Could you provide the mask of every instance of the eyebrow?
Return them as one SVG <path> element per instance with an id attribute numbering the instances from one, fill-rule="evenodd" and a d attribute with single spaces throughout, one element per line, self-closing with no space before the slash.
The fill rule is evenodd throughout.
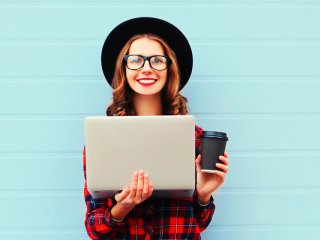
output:
<path id="1" fill-rule="evenodd" d="M 165 56 L 165 54 L 163 53 L 159 54 L 155 54 L 145 55 L 137 53 L 128 53 L 128 55 L 136 55 L 147 56 L 145 57 L 160 55 L 161 56 Z"/>

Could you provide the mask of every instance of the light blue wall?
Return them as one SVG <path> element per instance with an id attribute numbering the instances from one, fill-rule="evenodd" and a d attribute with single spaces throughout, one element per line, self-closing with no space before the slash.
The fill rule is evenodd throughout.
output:
<path id="1" fill-rule="evenodd" d="M 191 112 L 197 117 L 198 123 L 205 129 L 226 131 L 229 135 L 230 172 L 225 184 L 215 196 L 217 209 L 212 223 L 203 235 L 203 239 L 237 240 L 320 239 L 320 160 L 320 147 L 318 138 L 320 134 L 320 40 L 320 1 L 254 0 L 245 1 L 175 0 L 150 1 L 56 0 L 22 0 L 12 1 L 0 0 L 0 189 L 0 239 L 87 239 L 83 224 L 85 210 L 82 193 L 83 178 L 81 153 L 83 146 L 83 117 L 90 115 L 103 115 L 112 93 L 104 80 L 100 66 L 100 53 L 103 42 L 109 31 L 122 20 L 138 16 L 153 16 L 166 19 L 180 28 L 190 40 L 194 53 L 194 69 L 191 80 L 183 91 L 189 100 Z"/>

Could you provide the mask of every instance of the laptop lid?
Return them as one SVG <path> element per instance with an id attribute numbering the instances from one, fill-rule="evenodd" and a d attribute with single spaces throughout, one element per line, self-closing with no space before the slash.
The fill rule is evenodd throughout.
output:
<path id="1" fill-rule="evenodd" d="M 109 117 L 87 117 L 84 122 L 85 128 L 86 161 L 87 187 L 92 196 L 96 198 L 102 198 L 114 196 L 117 192 L 130 185 L 133 173 L 137 171 L 142 170 L 149 175 L 150 180 L 154 185 L 153 197 L 188 197 L 192 196 L 195 186 L 195 120 L 193 116 L 189 115 L 175 115 L 173 116 L 131 116 L 119 117 L 115 116 Z"/>

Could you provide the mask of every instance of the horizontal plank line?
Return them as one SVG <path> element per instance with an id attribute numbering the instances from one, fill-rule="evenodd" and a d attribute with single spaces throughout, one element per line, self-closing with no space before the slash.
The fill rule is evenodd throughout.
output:
<path id="1" fill-rule="evenodd" d="M 82 154 L 83 147 L 80 147 L 82 148 L 78 150 L 82 152 L 74 151 L 48 151 L 42 150 L 44 151 L 39 150 L 35 151 L 6 151 L 0 150 L 0 155 L 3 157 L 8 157 L 12 156 L 12 157 L 25 155 L 27 157 L 33 157 L 38 156 L 39 158 L 42 156 L 52 157 L 63 156 L 63 155 L 69 157 L 67 158 L 79 157 L 79 154 Z"/>
<path id="2" fill-rule="evenodd" d="M 111 88 L 107 83 L 103 76 L 91 76 L 93 77 L 87 76 L 75 76 L 69 75 L 71 76 L 22 76 L 24 77 L 18 76 L 0 76 L 0 84 L 17 84 L 26 83 L 55 84 L 62 84 L 60 83 L 71 84 L 69 83 L 78 84 L 87 83 L 94 84 L 92 83 L 99 84 L 105 84 L 107 88 Z"/>
<path id="3" fill-rule="evenodd" d="M 82 157 L 82 148 L 80 153 L 80 149 L 78 153 L 59 153 L 33 152 L 29 153 L 31 152 L 26 153 L 24 152 L 0 152 L 0 161 L 1 159 L 10 160 L 17 159 L 25 161 L 26 160 L 33 160 L 31 161 L 38 159 L 62 159 L 67 160 L 72 159 L 70 160 L 78 159 Z"/>
<path id="4" fill-rule="evenodd" d="M 208 0 L 197 0 L 197 4 L 200 3 L 208 3 L 221 4 L 228 3 L 232 4 L 237 3 L 271 3 L 269 4 L 277 3 L 275 4 L 282 3 L 299 3 L 303 4 L 305 3 L 309 4 L 314 3 L 319 3 L 319 1 L 317 0 L 263 0 L 259 1 L 255 0 L 238 0 L 240 1 L 232 0 L 214 0 L 216 1 Z M 70 4 L 79 3 L 85 3 L 91 5 L 97 3 L 106 3 L 105 0 L 95 0 L 90 3 L 89 4 L 87 0 L 54 0 L 44 0 L 46 1 L 40 0 L 0 0 L 0 3 L 18 3 L 33 2 L 49 4 L 52 3 L 65 3 Z M 183 3 L 184 5 L 193 2 L 193 0 L 155 0 L 152 2 L 161 4 L 164 3 Z M 119 4 L 119 0 L 109 0 L 108 3 L 113 4 Z M 150 1 L 144 0 L 135 0 L 134 3 L 145 3 Z M 127 5 L 127 3 L 122 3 L 123 5 Z"/>
<path id="5" fill-rule="evenodd" d="M 92 112 L 92 113 L 88 112 L 84 113 L 65 113 L 67 114 L 61 113 L 48 113 L 44 114 L 38 113 L 18 114 L 20 113 L 14 114 L 9 114 L 1 113 L 0 116 L 0 121 L 6 121 L 10 120 L 17 121 L 40 121 L 44 120 L 51 121 L 73 121 L 75 120 L 80 121 L 84 121 L 84 118 L 88 116 L 106 116 L 102 113 L 104 110 L 103 109 L 101 113 L 96 113 Z"/>
<path id="6" fill-rule="evenodd" d="M 309 156 L 308 154 L 318 156 L 318 154 L 320 150 L 320 145 L 319 148 L 314 148 L 310 149 L 310 148 L 297 149 L 297 148 L 292 149 L 288 148 L 278 149 L 271 148 L 273 149 L 258 149 L 250 150 L 252 149 L 235 150 L 231 149 L 227 151 L 232 152 L 239 154 L 239 155 L 242 154 L 241 156 L 252 156 L 250 153 L 252 152 L 256 154 L 260 154 L 262 155 L 270 153 L 282 153 L 284 154 L 292 152 L 292 154 L 296 156 L 296 154 L 303 154 L 305 153 L 307 155 L 302 155 L 304 156 Z M 300 156 L 302 156 L 301 155 L 297 155 Z"/>
<path id="7" fill-rule="evenodd" d="M 200 86 L 202 84 L 228 84 L 232 83 L 235 84 L 250 83 L 262 85 L 267 85 L 271 83 L 282 84 L 302 84 L 300 83 L 309 84 L 320 84 L 320 76 L 308 76 L 286 77 L 288 76 L 281 77 L 277 77 L 267 76 L 263 77 L 245 76 L 232 76 L 228 77 L 222 76 L 214 76 L 210 77 L 206 76 L 194 76 L 189 80 L 189 84 L 196 84 Z M 111 92 L 112 88 L 111 87 L 102 76 L 98 77 L 92 77 L 97 79 L 96 80 L 89 77 L 83 77 L 89 80 L 76 80 L 76 77 L 72 76 L 59 76 L 54 79 L 52 77 L 26 76 L 24 80 L 23 77 L 11 77 L 0 76 L 0 85 L 3 84 L 9 85 L 28 84 L 47 84 L 73 84 L 77 85 L 86 84 L 96 84 L 100 85 L 105 86 L 106 90 Z M 185 90 L 183 88 L 182 92 Z M 33 80 L 38 79 L 40 80 Z"/>
<path id="8" fill-rule="evenodd" d="M 209 75 L 201 74 L 195 74 L 191 76 L 190 82 L 205 82 L 203 83 L 210 82 L 225 82 L 227 81 L 232 82 L 236 81 L 247 82 L 255 82 L 259 81 L 259 84 L 267 84 L 270 82 L 280 82 L 278 83 L 287 82 L 302 82 L 300 81 L 306 82 L 304 81 L 313 82 L 319 82 L 320 78 L 320 74 L 314 74 L 310 73 L 312 74 L 298 74 L 294 75 L 286 74 L 279 75 L 271 74 L 241 74 L 235 74 L 231 75 L 227 74 L 215 74 Z M 199 80 L 194 80 L 194 78 L 199 78 Z M 260 80 L 266 80 L 265 82 L 261 82 Z M 1 81 L 1 76 L 0 79 Z"/>
<path id="9" fill-rule="evenodd" d="M 190 40 L 194 46 L 213 46 L 217 45 L 222 46 L 257 46 L 308 46 L 316 46 L 320 45 L 320 39 L 316 38 L 309 38 L 295 39 L 291 38 L 289 39 L 285 39 L 269 37 L 269 38 L 260 39 L 244 38 L 221 39 L 213 38 L 215 39 L 207 38 L 202 38 L 204 39 L 196 38 L 190 38 Z"/>
<path id="10" fill-rule="evenodd" d="M 282 232 L 285 231 L 291 231 L 295 232 L 302 231 L 306 231 L 310 230 L 315 231 L 319 231 L 320 233 L 320 226 L 318 223 L 314 223 L 306 224 L 304 220 L 303 222 L 302 222 L 298 224 L 288 224 L 284 223 L 280 224 L 279 223 L 272 225 L 274 224 L 237 224 L 239 225 L 231 224 L 227 224 L 223 225 L 218 223 L 214 223 L 214 226 L 209 225 L 209 226 L 206 231 L 207 232 L 213 231 L 216 232 L 245 232 L 276 231 Z"/>
<path id="11" fill-rule="evenodd" d="M 273 156 L 282 157 L 286 157 L 284 156 L 291 157 L 289 156 L 296 157 L 301 157 L 305 156 L 316 157 L 320 156 L 320 149 L 303 149 L 283 150 L 273 150 L 275 149 L 269 150 L 258 150 L 254 149 L 256 150 L 230 150 L 228 153 L 234 157 L 244 157 L 248 156 L 253 157 L 275 157 Z"/>
<path id="12" fill-rule="evenodd" d="M 236 83 L 247 83 L 245 82 L 253 83 L 258 82 L 259 84 L 280 83 L 302 83 L 300 82 L 306 83 L 304 82 L 311 83 L 319 83 L 320 77 L 320 75 L 282 75 L 284 76 L 276 75 L 229 75 L 231 76 L 223 75 L 213 75 L 209 76 L 205 75 L 193 75 L 189 82 L 196 83 L 231 83 L 229 82 Z"/>
<path id="13" fill-rule="evenodd" d="M 115 1 L 110 1 L 106 2 L 101 0 L 93 2 L 88 2 L 84 0 L 74 1 L 64 1 L 60 0 L 56 1 L 45 1 L 36 0 L 16 1 L 2 0 L 0 3 L 0 8 L 5 7 L 36 7 L 69 7 L 86 8 L 90 7 L 94 8 L 99 7 L 123 7 L 127 8 L 132 7 L 138 7 L 151 8 L 156 6 L 162 8 L 167 9 L 168 5 L 172 7 L 195 8 L 212 7 L 228 7 L 239 8 L 252 7 L 256 8 L 277 7 L 285 8 L 312 7 L 319 7 L 319 2 L 314 0 L 298 1 L 288 1 L 284 0 L 280 1 L 265 1 L 244 0 L 236 1 L 232 0 L 226 1 L 217 1 L 203 0 L 195 2 L 182 1 L 177 0 L 171 1 L 167 0 L 161 1 L 156 1 L 146 4 L 146 1 L 123 2 Z M 37 5 L 30 5 L 35 4 Z"/>
<path id="14" fill-rule="evenodd" d="M 230 75 L 225 74 L 223 75 L 205 75 L 193 74 L 191 77 L 190 82 L 195 83 L 204 83 L 245 82 L 259 82 L 259 84 L 267 84 L 270 82 L 277 82 L 281 83 L 294 82 L 319 82 L 320 78 L 320 74 L 300 75 L 276 75 L 268 74 L 258 75 L 254 74 L 250 75 L 238 75 L 240 74 Z M 12 75 L 0 75 L 0 84 L 5 83 L 5 84 L 28 83 L 55 83 L 59 84 L 64 83 L 104 83 L 107 87 L 111 89 L 107 83 L 101 72 L 101 75 L 53 75 L 26 75 L 22 76 Z M 262 82 L 259 80 L 265 80 Z"/>
<path id="15" fill-rule="evenodd" d="M 251 232 L 260 231 L 300 231 L 311 230 L 320 231 L 320 225 L 317 223 L 313 223 L 307 224 L 304 222 L 297 224 L 285 224 L 287 223 L 279 224 L 280 223 L 274 224 L 237 224 L 239 225 L 233 224 L 223 224 L 215 223 L 207 228 L 206 232 L 210 232 L 211 230 L 217 232 L 230 232 L 237 231 L 243 232 L 247 231 Z M 7 226 L 5 227 L 0 227 L 0 234 L 12 234 L 12 236 L 23 233 L 30 234 L 34 233 L 35 234 L 45 234 L 47 233 L 53 235 L 61 233 L 85 233 L 84 227 L 47 227 L 43 226 L 35 227 L 25 227 Z"/>
<path id="16" fill-rule="evenodd" d="M 279 195 L 288 194 L 320 194 L 320 187 L 311 187 L 307 186 L 299 187 L 256 187 L 252 188 L 244 187 L 238 187 L 234 188 L 222 186 L 217 192 L 213 194 L 213 198 L 217 195 L 221 196 L 222 195 L 231 195 L 258 194 L 256 195 L 263 194 L 275 194 Z M 49 197 L 47 196 L 54 197 L 83 197 L 83 190 L 82 186 L 77 189 L 56 189 L 52 190 L 44 189 L 31 190 L 25 189 L 14 189 L 16 190 L 0 188 L 0 197 L 19 197 L 23 196 L 36 197 Z"/>
<path id="17" fill-rule="evenodd" d="M 300 38 L 302 39 L 290 38 L 284 39 L 275 37 L 274 39 L 273 37 L 258 39 L 260 38 L 230 38 L 226 39 L 222 38 L 194 38 L 188 37 L 193 46 L 246 46 L 311 46 L 320 46 L 320 38 Z M 0 38 L 0 47 L 3 46 L 43 46 L 53 45 L 56 46 L 98 46 L 100 47 L 104 40 L 104 38 L 84 38 L 68 39 L 62 38 L 58 39 L 48 38 Z"/>
<path id="18" fill-rule="evenodd" d="M 235 119 L 246 119 L 263 120 L 267 119 L 278 120 L 294 120 L 298 119 L 311 120 L 320 118 L 320 112 L 240 112 L 236 113 L 202 112 L 197 112 L 195 111 L 190 114 L 195 116 L 197 120 L 206 120 Z M 101 112 L 71 113 L 43 113 L 45 114 L 37 113 L 22 114 L 18 113 L 14 114 L 10 113 L 0 113 L 0 121 L 19 121 L 17 122 L 26 121 L 44 121 L 42 120 L 51 121 L 84 121 L 85 117 L 92 116 L 105 116 L 103 108 Z"/>
<path id="19" fill-rule="evenodd" d="M 249 232 L 272 231 L 280 231 L 278 232 L 287 231 L 297 232 L 302 231 L 315 231 L 320 232 L 320 225 L 316 223 L 312 224 L 306 224 L 302 222 L 298 224 L 278 224 L 274 225 L 270 224 L 262 224 L 264 225 L 254 224 L 222 225 L 218 223 L 215 223 L 207 228 L 206 233 L 213 231 L 216 232 Z M 43 234 L 50 234 L 50 236 L 53 236 L 61 234 L 82 234 L 87 235 L 83 227 L 60 227 L 56 228 L 52 227 L 45 227 L 41 226 L 37 227 L 20 227 L 16 226 L 12 227 L 10 225 L 5 227 L 0 227 L 0 236 L 4 234 L 9 234 L 12 236 L 19 235 L 24 233 L 29 235 L 30 234 L 42 235 Z"/>
<path id="20" fill-rule="evenodd" d="M 0 48 L 3 44 L 3 46 L 13 45 L 14 46 L 18 45 L 25 46 L 25 45 L 30 46 L 46 46 L 48 45 L 53 46 L 51 45 L 58 46 L 78 46 L 76 45 L 83 46 L 99 46 L 103 43 L 104 39 L 100 38 L 77 38 L 75 39 L 71 38 L 67 39 L 61 38 L 53 39 L 55 38 L 43 38 L 39 37 L 41 38 L 1 38 L 0 41 Z"/>
<path id="21" fill-rule="evenodd" d="M 85 231 L 84 227 L 72 227 L 68 226 L 64 227 L 48 227 L 44 226 L 34 227 L 19 227 L 15 226 L 13 227 L 8 226 L 4 227 L 0 227 L 0 236 L 4 234 L 9 234 L 13 236 L 17 234 L 25 233 L 26 234 L 34 234 L 38 235 L 43 234 L 50 234 L 50 236 L 52 236 L 63 233 L 69 234 L 78 233 L 85 233 Z"/>
<path id="22" fill-rule="evenodd" d="M 5 189 L 1 188 L 3 189 L 0 189 L 0 197 L 17 197 L 22 196 L 41 197 L 48 197 L 46 196 L 55 197 L 63 197 L 67 196 L 72 197 L 82 197 L 83 195 L 83 189 L 81 188 L 77 189 L 65 190 L 67 189 L 50 190 L 44 189 L 30 190 L 23 188 L 25 189 L 14 189 L 16 190 Z"/>
<path id="23" fill-rule="evenodd" d="M 320 149 L 316 150 L 309 150 L 303 149 L 299 150 L 271 150 L 270 151 L 264 150 L 259 151 L 255 150 L 232 150 L 228 151 L 229 155 L 233 158 L 240 157 L 251 157 L 245 160 L 250 160 L 255 161 L 254 157 L 268 157 L 272 158 L 276 156 L 277 157 L 320 157 Z M 68 152 L 45 152 L 47 151 L 39 152 L 31 152 L 33 151 L 27 152 L 23 151 L 19 152 L 15 151 L 0 151 L 0 159 L 16 159 L 23 160 L 48 159 L 57 159 L 55 158 L 64 159 L 80 159 L 82 156 L 82 152 L 83 148 L 81 147 L 77 153 L 72 151 Z M 84 147 L 84 142 L 83 145 Z"/>
<path id="24" fill-rule="evenodd" d="M 315 187 L 314 186 L 310 187 L 311 186 L 287 187 L 284 186 L 280 187 L 254 187 L 250 188 L 246 187 L 226 187 L 222 186 L 221 188 L 217 190 L 216 194 L 220 195 L 224 195 L 245 194 L 295 194 L 301 194 L 299 193 L 309 194 L 320 193 L 320 180 L 319 182 L 319 186 Z"/>
<path id="25" fill-rule="evenodd" d="M 192 115 L 195 115 L 197 120 L 202 119 L 253 119 L 258 120 L 273 119 L 271 120 L 287 119 L 291 120 L 298 119 L 310 120 L 315 119 L 319 119 L 320 117 L 320 112 L 266 112 L 248 112 L 230 113 L 208 112 L 198 112 L 194 111 L 196 112 L 192 112 Z M 319 99 L 320 101 L 320 97 L 319 95 Z M 0 119 L 1 121 L 1 116 Z"/>
<path id="26" fill-rule="evenodd" d="M 197 112 L 195 111 L 190 114 L 195 116 L 197 120 L 208 120 L 233 119 L 246 119 L 263 120 L 268 119 L 277 120 L 281 120 L 285 119 L 290 120 L 302 119 L 307 120 L 320 119 L 320 112 L 263 112 L 246 112 L 230 113 L 208 112 Z M 84 121 L 85 117 L 92 116 L 105 116 L 103 108 L 100 112 L 72 113 L 43 113 L 45 114 L 37 113 L 22 114 L 18 113 L 16 114 L 8 113 L 4 113 L 0 114 L 0 121 L 19 121 L 17 122 L 26 121 L 44 121 L 42 120 L 51 121 Z"/>

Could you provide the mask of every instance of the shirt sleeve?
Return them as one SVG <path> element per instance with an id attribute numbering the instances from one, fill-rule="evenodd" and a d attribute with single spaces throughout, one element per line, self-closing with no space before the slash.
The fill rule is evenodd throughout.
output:
<path id="1" fill-rule="evenodd" d="M 213 213 L 214 215 L 215 207 L 214 202 L 212 197 L 211 195 L 210 201 L 207 205 L 203 205 L 199 204 L 198 198 L 196 192 L 196 190 L 193 196 L 193 206 L 196 219 L 197 222 L 200 230 L 200 232 L 204 231 L 210 223 L 212 219 Z"/>
<path id="2" fill-rule="evenodd" d="M 84 180 L 85 178 L 84 187 L 84 196 L 87 209 L 85 217 L 85 226 L 88 234 L 91 239 L 101 239 L 101 237 L 106 237 L 111 235 L 119 230 L 122 226 L 126 224 L 126 219 L 119 221 L 114 221 L 111 216 L 111 208 L 117 203 L 113 198 L 101 199 L 95 199 L 90 193 L 87 188 L 86 175 L 86 150 L 84 146 L 83 155 L 83 160 Z"/>
<path id="3" fill-rule="evenodd" d="M 215 210 L 215 205 L 212 196 L 211 196 L 209 204 L 205 205 L 203 205 L 199 204 L 198 197 L 195 190 L 193 197 L 193 203 L 196 219 L 197 222 L 201 232 L 205 230 L 211 221 L 213 215 Z M 195 156 L 197 157 L 200 152 L 201 144 L 201 136 L 203 132 L 202 128 L 196 125 L 195 130 Z"/>

